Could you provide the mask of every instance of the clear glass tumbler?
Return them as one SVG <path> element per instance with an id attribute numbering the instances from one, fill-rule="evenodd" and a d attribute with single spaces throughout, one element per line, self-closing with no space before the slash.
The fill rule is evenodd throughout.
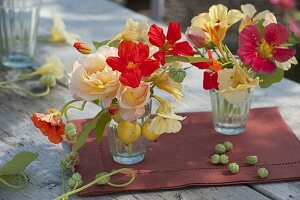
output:
<path id="1" fill-rule="evenodd" d="M 251 104 L 253 89 L 248 89 L 248 95 L 246 99 L 244 101 L 239 104 L 233 104 L 227 101 L 226 99 L 219 95 L 217 91 L 213 89 L 214 90 L 210 90 L 211 101 L 212 109 L 213 122 L 215 130 L 219 133 L 226 135 L 237 135 L 245 132 L 248 118 L 248 116 Z"/>
<path id="2" fill-rule="evenodd" d="M 140 137 L 134 142 L 129 144 L 125 144 L 118 138 L 117 129 L 118 124 L 113 120 L 112 120 L 109 125 L 108 127 L 108 131 L 110 150 L 113 160 L 121 164 L 134 164 L 140 162 L 144 159 L 147 147 L 147 141 L 141 133 Z M 151 102 L 145 105 L 145 113 L 141 118 L 137 119 L 137 121 L 140 125 L 150 118 L 151 112 Z"/>
<path id="3" fill-rule="evenodd" d="M 37 34 L 39 18 L 39 13 L 41 2 L 41 0 L 0 0 L 0 61 L 2 65 L 11 68 L 22 68 L 31 66 L 35 49 Z"/>

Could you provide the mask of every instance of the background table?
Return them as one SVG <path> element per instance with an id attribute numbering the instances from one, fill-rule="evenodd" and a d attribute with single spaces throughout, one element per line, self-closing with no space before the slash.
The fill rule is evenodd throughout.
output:
<path id="1" fill-rule="evenodd" d="M 70 148 L 66 145 L 51 145 L 47 140 L 32 124 L 30 118 L 33 112 L 44 112 L 51 107 L 58 108 L 71 99 L 67 88 L 66 81 L 61 81 L 49 96 L 40 99 L 17 95 L 13 92 L 0 90 L 0 166 L 18 152 L 23 150 L 37 151 L 40 155 L 38 160 L 34 161 L 27 171 L 30 178 L 30 184 L 24 190 L 14 191 L 0 188 L 0 200 L 33 199 L 31 200 L 52 199 L 60 194 L 60 176 L 59 161 Z M 64 20 L 69 31 L 80 34 L 83 42 L 89 43 L 93 40 L 103 40 L 111 37 L 122 29 L 127 18 L 140 19 L 144 17 L 118 5 L 104 0 L 63 0 L 46 0 L 43 5 L 41 13 L 40 30 L 40 35 L 45 34 L 47 29 L 52 23 L 50 16 L 52 10 L 58 12 Z M 141 193 L 124 193 L 108 195 L 100 197 L 89 197 L 84 199 L 118 200 L 155 199 L 181 200 L 219 199 L 300 199 L 300 181 L 278 183 L 214 187 L 192 187 L 176 190 Z M 284 79 L 281 83 L 273 85 L 270 89 L 255 89 L 252 107 L 259 107 L 278 106 L 285 120 L 299 138 L 300 134 L 300 85 L 291 81 Z M 210 110 L 210 94 L 202 89 L 202 72 L 195 68 L 189 70 L 184 85 L 185 98 L 181 104 L 176 104 L 176 112 L 190 112 Z M 37 51 L 37 66 L 42 63 L 46 55 L 55 54 L 61 57 L 66 64 L 69 72 L 73 60 L 79 55 L 72 47 L 56 44 L 39 43 Z M 97 113 L 97 108 L 89 104 L 85 112 L 72 111 L 72 117 L 76 119 L 90 117 Z M 1 69 L 0 74 L 0 80 L 9 79 L 23 72 L 15 70 L 5 71 Z M 71 199 L 81 199 L 77 195 Z"/>

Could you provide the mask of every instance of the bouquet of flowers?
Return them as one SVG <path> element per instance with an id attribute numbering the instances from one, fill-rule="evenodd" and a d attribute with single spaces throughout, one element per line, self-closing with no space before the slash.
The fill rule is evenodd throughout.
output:
<path id="1" fill-rule="evenodd" d="M 154 24 L 149 27 L 146 21 L 137 22 L 129 19 L 122 31 L 110 40 L 93 43 L 97 51 L 92 52 L 91 47 L 83 43 L 75 43 L 74 47 L 83 55 L 73 64 L 73 70 L 69 75 L 69 90 L 75 99 L 62 106 L 61 110 L 49 109 L 49 114 L 35 113 L 31 116 L 35 126 L 54 144 L 60 144 L 63 140 L 72 144 L 72 152 L 62 162 L 62 171 L 74 167 L 77 161 L 77 152 L 84 143 L 93 129 L 96 133 L 96 141 L 100 142 L 106 126 L 109 125 L 109 135 L 112 155 L 115 161 L 127 164 L 132 164 L 140 161 L 144 158 L 145 148 L 145 139 L 155 142 L 162 133 L 175 133 L 181 130 L 181 122 L 185 117 L 175 114 L 171 103 L 156 93 L 154 89 L 157 88 L 170 94 L 177 102 L 183 98 L 182 83 L 186 74 L 183 62 L 192 63 L 209 60 L 200 56 L 195 57 L 193 49 L 187 41 L 178 41 L 181 39 L 180 24 L 170 21 L 166 35 L 161 27 Z M 79 134 L 67 113 L 69 109 L 84 110 L 87 101 L 99 105 L 99 113 L 87 123 Z M 154 115 L 150 117 L 151 112 L 151 99 L 159 104 Z M 82 102 L 81 106 L 73 106 L 73 102 Z M 140 159 L 136 159 L 138 155 Z"/>
<path id="2" fill-rule="evenodd" d="M 244 132 L 245 128 L 251 100 L 251 89 L 259 85 L 261 88 L 265 88 L 282 79 L 284 75 L 284 71 L 289 69 L 292 64 L 297 64 L 297 60 L 294 56 L 296 51 L 290 47 L 289 37 L 290 35 L 289 31 L 285 26 L 278 24 L 274 14 L 266 10 L 256 14 L 256 10 L 252 4 L 241 5 L 241 10 L 230 10 L 222 4 L 211 6 L 208 13 L 202 13 L 194 17 L 191 21 L 191 25 L 186 32 L 186 36 L 193 45 L 199 56 L 209 58 L 209 62 L 194 63 L 192 64 L 200 69 L 204 69 L 203 88 L 211 91 L 213 116 L 215 128 L 218 132 L 228 134 L 236 134 Z M 240 21 L 239 32 L 239 47 L 237 53 L 238 57 L 234 56 L 229 49 L 223 42 L 228 29 L 233 25 Z"/>

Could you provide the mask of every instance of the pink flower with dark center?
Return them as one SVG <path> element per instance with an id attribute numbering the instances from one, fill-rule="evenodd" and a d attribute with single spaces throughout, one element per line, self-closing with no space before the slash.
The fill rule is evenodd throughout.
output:
<path id="1" fill-rule="evenodd" d="M 285 47 L 284 45 L 287 41 L 289 37 L 289 33 L 287 28 L 282 25 L 274 23 L 270 23 L 272 24 L 267 25 L 261 33 L 257 26 L 253 25 L 246 26 L 240 34 L 239 37 L 239 44 L 238 55 L 243 63 L 247 65 L 251 66 L 254 71 L 260 73 L 271 74 L 276 71 L 276 66 L 275 61 L 282 62 L 286 62 L 295 55 L 296 51 L 292 49 Z"/>
<path id="2" fill-rule="evenodd" d="M 290 9 L 295 7 L 296 5 L 296 1 L 294 0 L 270 0 L 270 3 L 283 9 Z"/>

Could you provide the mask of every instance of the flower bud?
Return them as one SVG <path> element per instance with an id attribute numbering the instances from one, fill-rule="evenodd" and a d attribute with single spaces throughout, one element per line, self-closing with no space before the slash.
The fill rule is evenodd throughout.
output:
<path id="1" fill-rule="evenodd" d="M 227 164 L 229 161 L 228 156 L 224 154 L 223 153 L 220 157 L 220 163 L 225 164 Z"/>
<path id="2" fill-rule="evenodd" d="M 225 147 L 227 152 L 228 151 L 229 151 L 233 149 L 233 144 L 231 142 L 227 141 L 226 140 L 223 144 Z"/>
<path id="3" fill-rule="evenodd" d="M 214 164 L 218 164 L 220 159 L 220 156 L 217 154 L 213 154 L 215 155 L 212 155 L 211 159 L 211 163 Z"/>
<path id="4" fill-rule="evenodd" d="M 43 75 L 39 80 L 42 85 L 50 87 L 54 87 L 56 84 L 56 78 L 52 75 Z"/>
<path id="5" fill-rule="evenodd" d="M 75 136 L 76 136 L 77 132 L 75 125 L 71 122 L 70 122 L 66 124 L 64 133 L 67 137 L 72 138 Z"/>
<path id="6" fill-rule="evenodd" d="M 225 153 L 226 151 L 226 147 L 222 144 L 217 144 L 215 147 L 215 153 L 219 154 L 220 155 Z"/>
<path id="7" fill-rule="evenodd" d="M 229 171 L 233 174 L 234 174 L 238 173 L 239 169 L 239 165 L 236 163 L 230 163 L 228 166 Z"/>
<path id="8" fill-rule="evenodd" d="M 268 170 L 265 168 L 260 168 L 260 170 L 259 168 L 257 172 L 259 177 L 262 178 L 267 178 L 268 176 Z"/>
<path id="9" fill-rule="evenodd" d="M 202 30 L 195 30 L 191 27 L 188 27 L 185 34 L 187 38 L 192 44 L 194 47 L 201 48 L 205 47 L 208 41 L 207 42 L 208 38 L 206 32 Z"/>
<path id="10" fill-rule="evenodd" d="M 251 165 L 255 165 L 256 164 L 258 159 L 257 160 L 257 156 L 247 156 L 246 160 L 247 162 L 247 164 Z"/>
<path id="11" fill-rule="evenodd" d="M 184 79 L 186 75 L 186 71 L 183 69 L 178 69 L 170 68 L 169 72 L 169 76 L 176 82 L 179 83 L 183 82 Z"/>
<path id="12" fill-rule="evenodd" d="M 85 54 L 89 54 L 91 53 L 91 49 L 87 44 L 78 42 L 76 43 L 74 43 L 73 47 L 75 47 L 80 53 Z"/>
<path id="13" fill-rule="evenodd" d="M 110 176 L 109 176 L 105 178 L 103 178 L 97 181 L 98 186 L 99 185 L 102 185 L 107 184 L 110 180 Z M 95 179 L 97 179 L 109 173 L 107 172 L 100 172 L 102 173 L 98 173 L 95 177 Z"/>

